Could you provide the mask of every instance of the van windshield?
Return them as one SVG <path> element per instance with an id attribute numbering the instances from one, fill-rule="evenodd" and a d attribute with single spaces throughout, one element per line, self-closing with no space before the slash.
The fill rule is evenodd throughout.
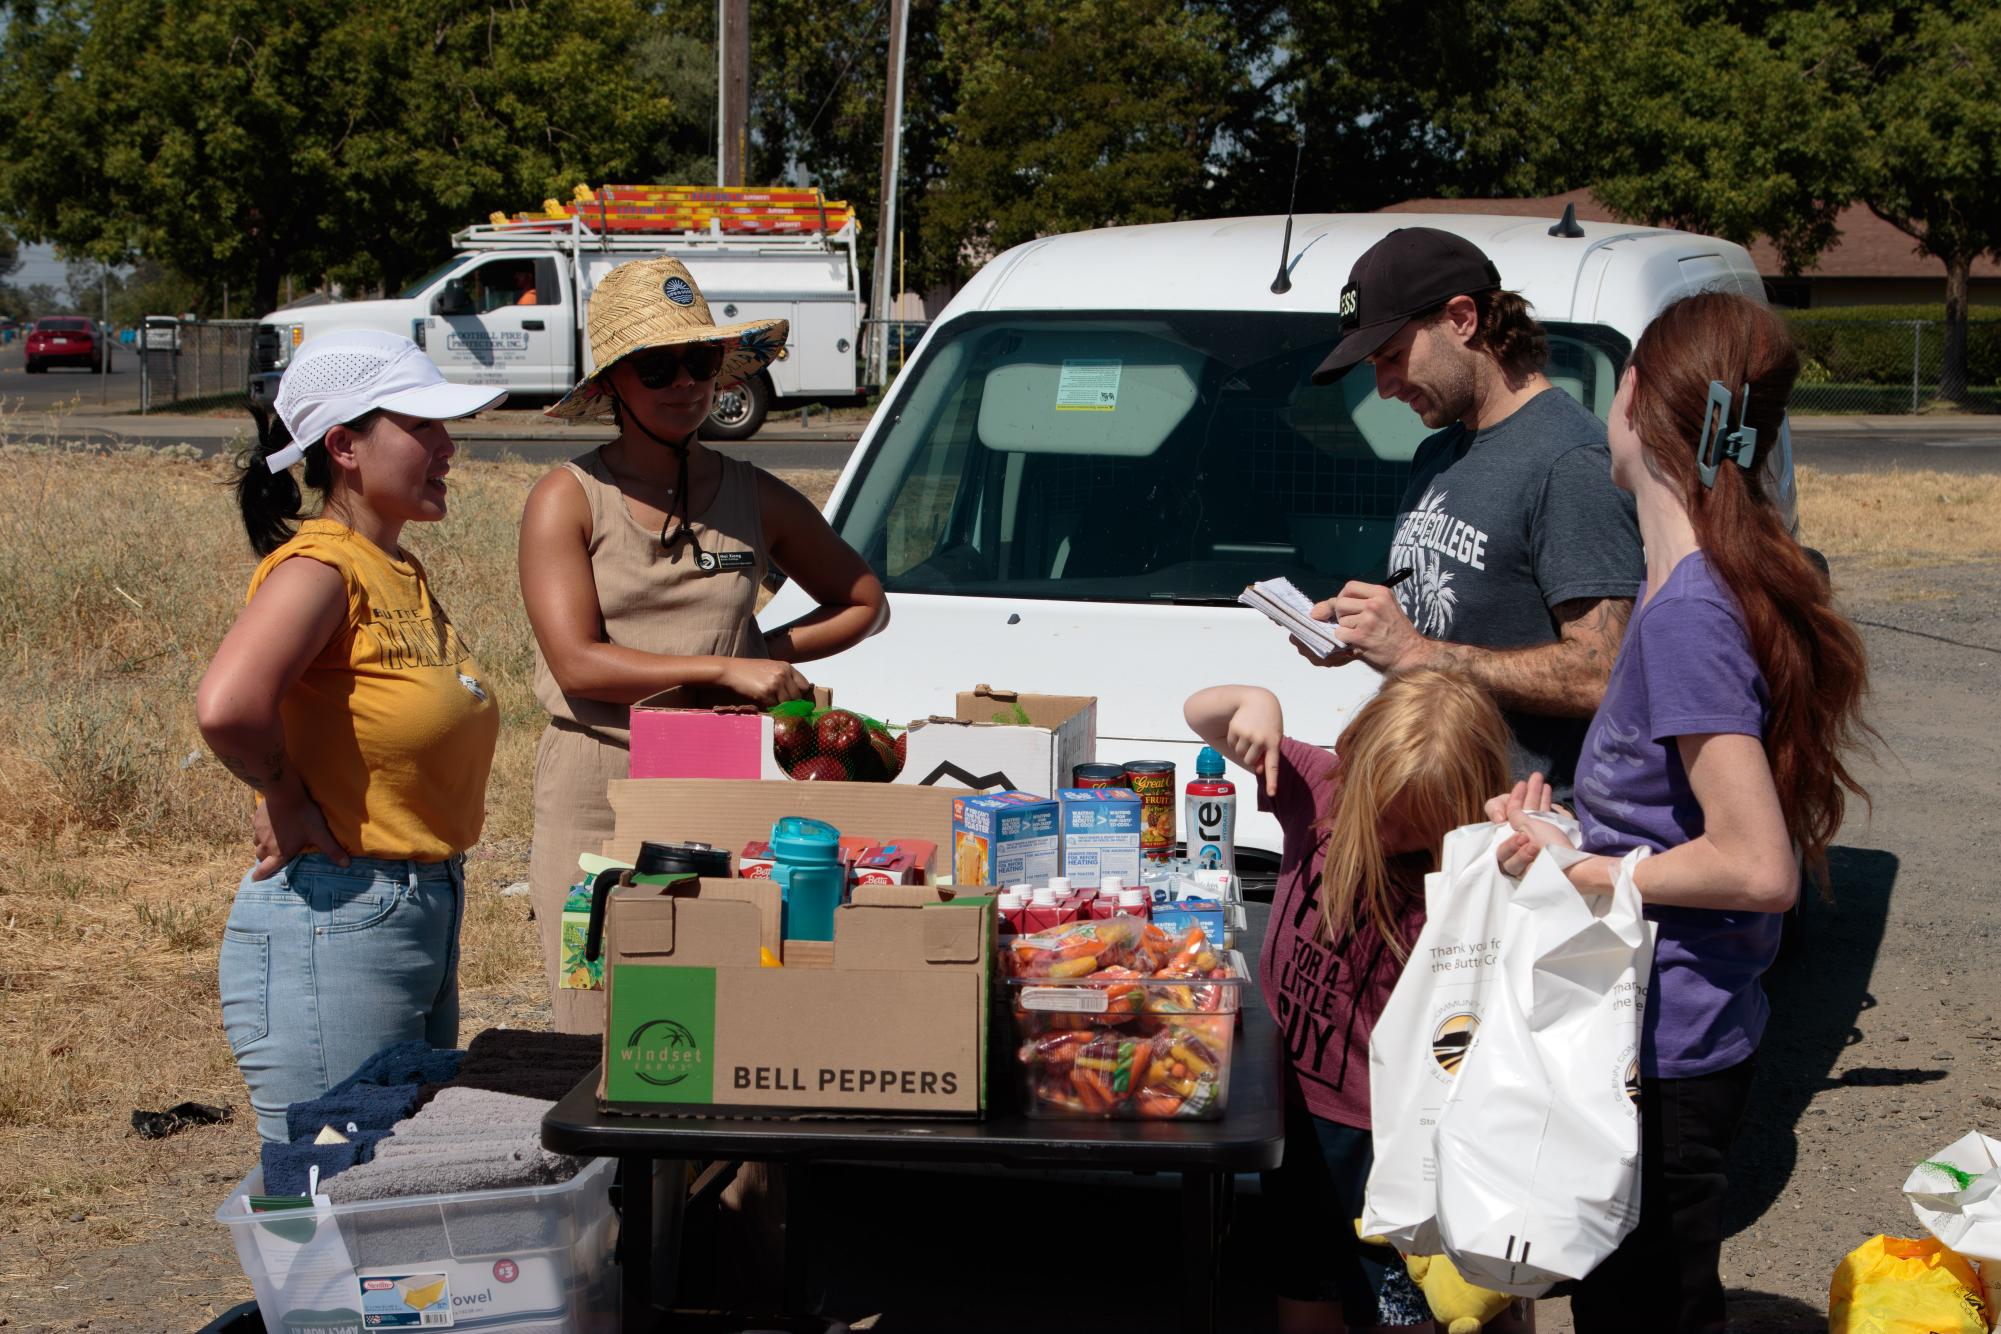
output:
<path id="1" fill-rule="evenodd" d="M 1314 387 L 1309 378 L 1335 342 L 1335 320 L 1322 314 L 1093 312 L 1075 314 L 1005 313 L 974 315 L 939 327 L 922 358 L 905 371 L 886 410 L 893 414 L 835 517 L 836 528 L 868 561 L 891 592 L 1130 602 L 1233 603 L 1247 583 L 1278 576 L 1322 593 L 1352 577 L 1380 578 L 1414 449 L 1430 433 L 1405 405 L 1376 397 L 1373 371 L 1365 362 L 1337 384 Z M 1551 325 L 1549 375 L 1602 418 L 1608 410 L 1628 345 L 1609 327 Z"/>

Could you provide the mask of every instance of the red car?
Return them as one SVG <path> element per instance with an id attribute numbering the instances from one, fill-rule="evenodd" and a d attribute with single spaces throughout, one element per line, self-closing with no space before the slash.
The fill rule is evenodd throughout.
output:
<path id="1" fill-rule="evenodd" d="M 77 315 L 41 318 L 32 325 L 25 342 L 26 369 L 32 373 L 43 372 L 53 365 L 83 366 L 95 371 L 109 371 L 111 354 L 109 343 L 101 335 L 94 321 Z"/>

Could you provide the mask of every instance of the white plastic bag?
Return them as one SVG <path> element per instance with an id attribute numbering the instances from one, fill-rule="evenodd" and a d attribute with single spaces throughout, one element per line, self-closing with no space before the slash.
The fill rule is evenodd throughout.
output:
<path id="1" fill-rule="evenodd" d="M 1502 925 L 1514 885 L 1501 871 L 1493 852 L 1513 834 L 1507 826 L 1482 823 L 1451 831 L 1442 843 L 1441 870 L 1425 877 L 1426 920 L 1370 1040 L 1370 1094 L 1374 1160 L 1366 1191 L 1361 1223 L 1364 1236 L 1381 1236 L 1407 1254 L 1437 1254 L 1434 1131 L 1467 1048 L 1480 1024 L 1486 985 L 1495 972 Z"/>
<path id="2" fill-rule="evenodd" d="M 1902 1188 L 1918 1219 L 1941 1243 L 1978 1264 L 1991 1320 L 2001 1306 L 2001 1141 L 1975 1131 L 1950 1144 L 1913 1169 Z"/>
<path id="3" fill-rule="evenodd" d="M 1560 868 L 1577 857 L 1544 850 L 1514 891 L 1501 932 L 1502 948 L 1478 1033 L 1462 1065 L 1436 1132 L 1438 1223 L 1442 1248 L 1472 1283 L 1521 1296 L 1538 1296 L 1559 1280 L 1582 1278 L 1609 1255 L 1637 1222 L 1639 1203 L 1638 1061 L 1646 990 L 1651 977 L 1654 935 L 1632 877 L 1645 849 L 1624 858 L 1612 895 L 1582 896 Z"/>

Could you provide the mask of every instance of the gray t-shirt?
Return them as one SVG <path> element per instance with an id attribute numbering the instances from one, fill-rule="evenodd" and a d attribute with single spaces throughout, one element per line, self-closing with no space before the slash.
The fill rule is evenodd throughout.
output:
<path id="1" fill-rule="evenodd" d="M 1551 387 L 1505 419 L 1474 434 L 1457 423 L 1420 444 L 1395 528 L 1387 568 L 1415 573 L 1394 591 L 1416 629 L 1429 638 L 1493 649 L 1527 647 L 1556 642 L 1561 636 L 1552 610 L 1565 601 L 1633 597 L 1645 574 L 1633 499 L 1611 483 L 1605 425 L 1562 390 Z M 1511 761 L 1518 777 L 1539 769 L 1567 796 L 1588 721 L 1506 712 L 1515 742 Z"/>

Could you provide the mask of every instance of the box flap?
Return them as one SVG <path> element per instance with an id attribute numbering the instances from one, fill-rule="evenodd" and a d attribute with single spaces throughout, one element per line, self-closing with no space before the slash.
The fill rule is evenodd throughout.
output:
<path id="1" fill-rule="evenodd" d="M 782 929 L 782 890 L 769 880 L 704 879 L 683 881 L 670 886 L 622 885 L 607 904 L 606 949 L 608 957 L 674 955 L 677 963 L 690 962 L 688 951 L 697 949 L 705 958 L 720 950 L 725 961 L 744 966 L 757 966 L 760 946 L 778 956 Z M 689 940 L 691 933 L 712 930 L 734 932 L 738 921 L 749 921 L 753 940 L 746 954 L 731 944 L 712 946 L 707 940 Z M 720 916 L 711 910 L 720 908 L 736 910 Z M 626 945 L 627 939 L 645 944 Z"/>
<path id="2" fill-rule="evenodd" d="M 986 913 L 978 908 L 935 903 L 920 912 L 923 929 L 924 959 L 932 963 L 974 963 L 982 957 L 988 925 Z"/>
<path id="3" fill-rule="evenodd" d="M 990 901 L 976 900 L 965 903 L 934 903 L 912 910 L 906 907 L 845 905 L 835 915 L 835 967 L 844 971 L 923 970 L 929 965 L 976 966 L 987 956 L 986 943 L 993 931 Z M 934 919 L 944 923 L 933 927 Z"/>
<path id="4" fill-rule="evenodd" d="M 1042 694 L 999 689 L 981 683 L 973 691 L 958 693 L 955 704 L 959 721 L 979 723 L 998 723 L 1020 725 L 1021 716 L 1026 715 L 1027 725 L 1056 730 L 1088 711 L 1093 715 L 1092 729 L 1095 734 L 1095 713 L 1096 697 L 1080 697 Z"/>
<path id="5" fill-rule="evenodd" d="M 619 779 L 607 785 L 616 820 L 614 836 L 602 847 L 605 855 L 631 862 L 642 841 L 703 841 L 737 854 L 747 842 L 767 839 L 776 820 L 793 814 L 823 820 L 847 835 L 881 841 L 910 838 L 926 840 L 943 849 L 951 846 L 953 792 L 949 790 L 898 784 L 826 783 L 676 779 Z"/>
<path id="6" fill-rule="evenodd" d="M 978 886 L 901 885 L 857 885 L 852 892 L 850 902 L 862 906 L 916 907 L 939 903 L 947 903 L 960 896 L 986 896 L 997 892 L 994 887 Z"/>

